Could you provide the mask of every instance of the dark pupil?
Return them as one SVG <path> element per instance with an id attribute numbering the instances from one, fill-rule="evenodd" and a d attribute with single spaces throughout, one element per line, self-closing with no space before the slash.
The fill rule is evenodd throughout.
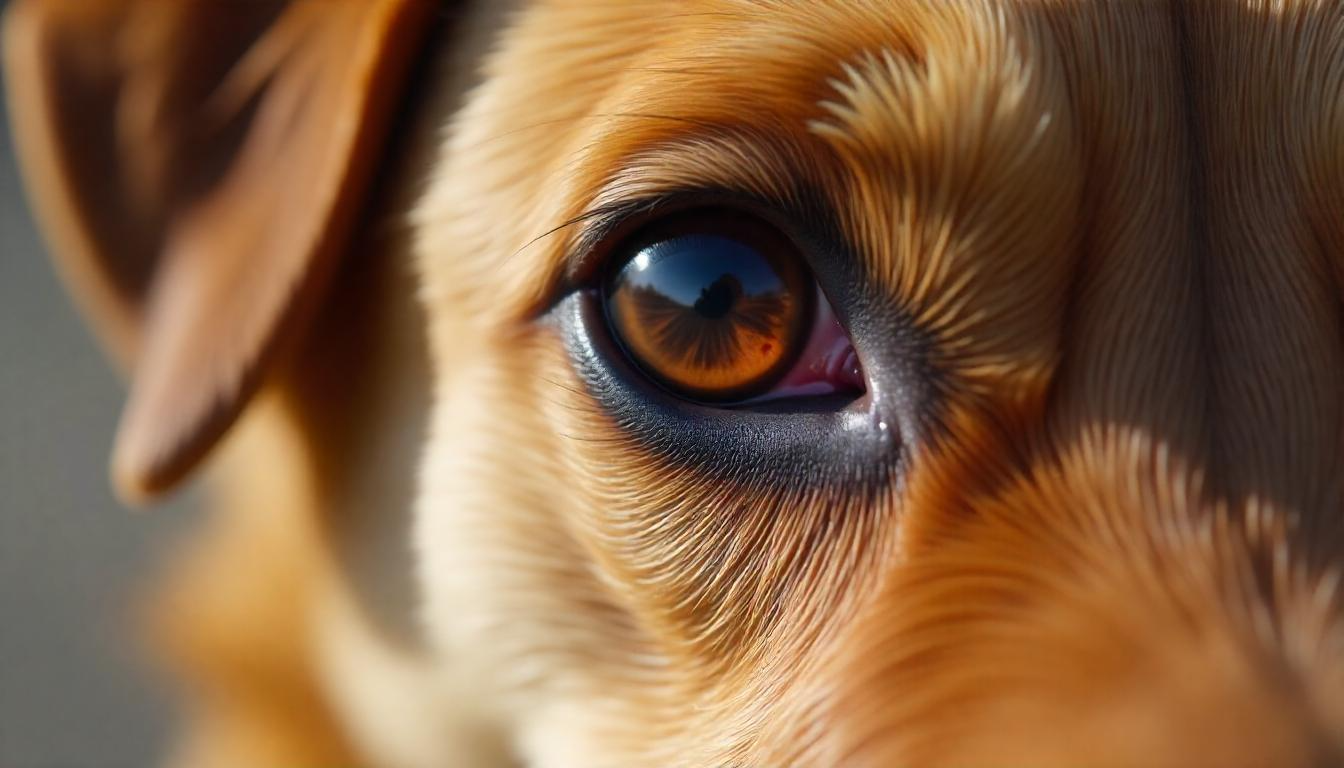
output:
<path id="1" fill-rule="evenodd" d="M 712 319 L 719 319 L 728 314 L 743 293 L 741 282 L 733 274 L 723 274 L 711 284 L 701 290 L 699 298 L 694 302 L 694 310 L 702 316 Z"/>

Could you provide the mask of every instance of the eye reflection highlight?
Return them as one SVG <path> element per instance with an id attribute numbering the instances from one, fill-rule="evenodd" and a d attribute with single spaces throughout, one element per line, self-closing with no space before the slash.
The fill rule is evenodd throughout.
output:
<path id="1" fill-rule="evenodd" d="M 810 324 L 814 288 L 791 242 L 761 222 L 718 214 L 692 214 L 678 217 L 634 240 L 635 252 L 609 283 L 606 297 L 608 320 L 628 355 L 650 376 L 681 395 L 714 402 L 745 399 L 760 393 L 781 377 L 800 352 Z"/>

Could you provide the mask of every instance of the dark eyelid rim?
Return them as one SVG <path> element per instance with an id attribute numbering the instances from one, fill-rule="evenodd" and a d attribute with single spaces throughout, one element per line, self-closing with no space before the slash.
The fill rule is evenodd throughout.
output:
<path id="1" fill-rule="evenodd" d="M 820 250 L 832 250 L 842 238 L 829 205 L 819 195 L 801 194 L 786 198 L 771 198 L 722 187 L 671 190 L 654 196 L 644 196 L 593 209 L 577 218 L 583 225 L 568 254 L 563 284 L 555 301 L 574 291 L 596 284 L 610 259 L 611 252 L 622 244 L 629 235 L 655 219 L 696 208 L 717 208 L 736 209 L 756 217 L 771 225 L 798 245 L 814 274 L 821 272 L 814 256 Z M 831 247 L 819 249 L 808 247 L 818 242 L 818 234 Z M 817 233 L 817 223 L 826 231 Z"/>
<path id="2" fill-rule="evenodd" d="M 606 336 L 592 331 L 601 327 L 599 306 L 593 291 L 568 294 L 550 318 L 565 344 L 588 396 L 617 424 L 623 434 L 670 465 L 693 468 L 723 482 L 740 482 L 739 469 L 749 466 L 759 475 L 778 478 L 775 482 L 820 487 L 853 482 L 857 474 L 867 486 L 878 489 L 897 481 L 907 460 L 906 448 L 896 434 L 879 426 L 882 417 L 870 395 L 851 398 L 820 398 L 809 407 L 784 409 L 779 403 L 726 408 L 687 400 L 658 387 L 647 386 L 647 377 L 637 372 Z"/>

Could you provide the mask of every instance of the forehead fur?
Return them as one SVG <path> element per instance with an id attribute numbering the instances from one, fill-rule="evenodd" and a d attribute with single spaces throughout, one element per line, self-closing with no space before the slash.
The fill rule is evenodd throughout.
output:
<path id="1" fill-rule="evenodd" d="M 607 754 L 610 764 L 776 762 L 865 755 L 878 764 L 986 759 L 957 722 L 1019 722 L 1024 715 L 1111 739 L 1118 720 L 1086 721 L 1069 707 L 1084 679 L 1117 680 L 1133 655 L 1198 647 L 1191 637 L 1225 630 L 1234 646 L 1207 667 L 1237 697 L 1273 669 L 1287 691 L 1315 664 L 1341 666 L 1333 565 L 1341 546 L 1339 455 L 1344 445 L 1344 356 L 1339 309 L 1344 230 L 1344 13 L 1336 3 L 860 0 L 634 0 L 532 3 L 486 65 L 486 82 L 459 117 L 418 215 L 418 253 L 439 375 L 435 438 L 427 462 L 418 531 L 430 622 L 443 646 L 463 654 L 491 638 L 479 673 L 510 691 L 498 707 L 526 709 L 534 753 Z M 834 234 L 842 265 L 825 277 L 857 303 L 850 329 L 864 354 L 907 331 L 916 335 L 930 387 L 899 463 L 788 478 L 736 464 L 713 474 L 633 436 L 641 425 L 604 407 L 576 375 L 554 328 L 537 318 L 599 266 L 579 251 L 594 212 L 705 188 L 761 200 Z M 976 694 L 979 677 L 996 673 L 1025 693 L 1009 716 Z M 1153 614 L 1148 638 L 1102 636 L 1110 618 Z M 1139 715 L 1140 697 L 1120 712 L 1155 745 L 1172 735 Z M 1311 653 L 1280 661 L 1288 624 Z M 1041 760 L 1087 753 L 1052 741 Z M 1271 709 L 1264 698 L 1238 715 L 1253 723 Z M 1056 648 L 1060 664 L 1042 666 L 1030 649 Z M 1312 705 L 1340 721 L 1338 695 Z M 883 739 L 893 722 L 919 737 Z M 1154 686 L 1171 660 L 1153 656 Z"/>

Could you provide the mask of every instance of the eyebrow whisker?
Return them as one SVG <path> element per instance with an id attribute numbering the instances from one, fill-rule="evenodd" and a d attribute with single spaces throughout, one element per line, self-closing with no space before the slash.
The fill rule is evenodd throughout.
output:
<path id="1" fill-rule="evenodd" d="M 621 209 L 622 206 L 612 204 L 600 207 L 573 217 L 542 233 L 530 240 L 507 257 L 501 265 L 542 240 L 558 233 L 568 228 L 609 214 Z"/>

